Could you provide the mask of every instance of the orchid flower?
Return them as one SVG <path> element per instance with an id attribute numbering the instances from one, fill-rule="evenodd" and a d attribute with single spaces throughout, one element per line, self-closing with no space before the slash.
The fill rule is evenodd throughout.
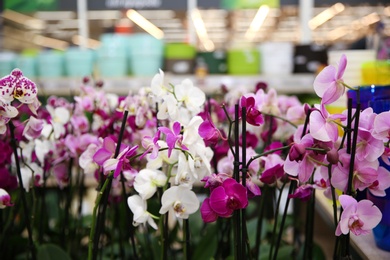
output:
<path id="1" fill-rule="evenodd" d="M 11 198 L 7 191 L 1 188 L 0 189 L 0 209 L 4 209 L 6 207 L 13 206 L 13 203 L 11 202 Z"/>
<path id="2" fill-rule="evenodd" d="M 343 79 L 343 75 L 345 71 L 347 63 L 347 59 L 344 53 L 341 57 L 337 69 L 335 66 L 331 65 L 326 66 L 316 77 L 313 84 L 314 85 L 314 89 L 317 95 L 322 99 L 321 104 L 325 105 L 330 104 L 339 99 L 345 92 L 345 88 Z"/>
<path id="3" fill-rule="evenodd" d="M 164 214 L 170 210 L 172 210 L 177 218 L 188 219 L 189 215 L 194 213 L 198 210 L 199 206 L 199 201 L 196 195 L 193 191 L 186 187 L 180 186 L 172 186 L 164 192 L 162 196 L 161 201 L 162 206 L 159 212 L 160 214 Z"/>
<path id="4" fill-rule="evenodd" d="M 320 110 L 315 109 L 311 112 L 310 117 L 310 121 L 309 125 L 310 129 L 310 134 L 316 139 L 320 141 L 327 142 L 331 141 L 336 142 L 339 136 L 338 131 L 338 124 L 334 122 L 338 120 L 338 119 L 343 120 L 345 119 L 344 115 L 340 114 L 329 114 L 324 105 L 321 104 Z"/>
<path id="5" fill-rule="evenodd" d="M 388 112 L 383 112 L 379 114 L 375 117 L 374 124 L 374 126 L 372 134 L 374 137 L 385 142 L 389 141 L 390 137 L 390 119 L 389 121 L 390 115 L 390 111 L 386 111 Z"/>
<path id="6" fill-rule="evenodd" d="M 135 178 L 134 183 L 134 189 L 138 192 L 142 199 L 146 200 L 150 198 L 154 195 L 157 190 L 157 187 L 162 187 L 166 184 L 167 180 L 165 173 L 159 170 L 143 169 L 139 171 L 139 172 Z"/>
<path id="7" fill-rule="evenodd" d="M 181 84 L 175 86 L 174 92 L 176 97 L 179 102 L 183 102 L 186 108 L 194 115 L 198 114 L 200 112 L 200 108 L 204 103 L 206 99 L 205 97 L 205 93 L 200 89 L 199 88 L 194 86 L 191 80 L 187 79 L 184 79 Z"/>
<path id="8" fill-rule="evenodd" d="M 168 146 L 168 157 L 172 156 L 171 155 L 172 150 L 177 146 L 175 145 L 179 145 L 180 148 L 184 150 L 189 150 L 186 146 L 182 144 L 183 136 L 181 133 L 181 126 L 179 122 L 175 122 L 172 127 L 172 130 L 166 127 L 158 127 L 159 131 L 160 131 L 166 135 L 166 142 Z"/>
<path id="9" fill-rule="evenodd" d="M 157 131 L 154 136 L 155 137 L 148 136 L 144 136 L 142 139 L 142 145 L 145 149 L 145 152 L 141 155 L 140 159 L 144 158 L 149 152 L 150 154 L 149 158 L 152 159 L 153 159 L 157 158 L 160 147 L 160 146 L 158 143 L 158 142 L 160 138 L 161 131 Z"/>
<path id="10" fill-rule="evenodd" d="M 40 136 L 41 132 L 43 129 L 44 124 L 43 120 L 35 118 L 34 116 L 31 116 L 28 121 L 24 129 L 23 134 L 28 140 L 32 140 L 37 138 Z"/>
<path id="11" fill-rule="evenodd" d="M 356 235 L 363 235 L 367 234 L 381 221 L 382 215 L 381 211 L 371 201 L 367 200 L 362 200 L 358 202 L 352 197 L 348 195 L 340 195 L 339 200 L 341 205 L 343 209 L 340 220 L 337 226 L 335 233 L 336 236 L 345 235 L 351 232 Z"/>
<path id="12" fill-rule="evenodd" d="M 36 86 L 34 82 L 27 78 L 23 76 L 22 71 L 18 69 L 14 69 L 9 75 L 4 77 L 0 79 L 0 98 L 9 103 L 11 103 L 14 99 L 18 99 L 21 103 L 28 104 L 33 103 L 37 96 L 38 91 Z"/>
<path id="13" fill-rule="evenodd" d="M 210 195 L 209 205 L 211 209 L 215 212 L 221 217 L 230 217 L 234 210 L 246 208 L 248 204 L 247 189 L 235 180 L 231 178 L 224 180 L 221 186 L 214 189 Z"/>
<path id="14" fill-rule="evenodd" d="M 150 226 L 156 230 L 158 228 L 150 213 L 147 210 L 147 205 L 146 201 L 142 199 L 139 195 L 132 195 L 127 199 L 127 203 L 130 209 L 133 213 L 133 224 L 134 226 L 138 226 L 140 224 L 144 224 L 148 223 Z"/>
<path id="15" fill-rule="evenodd" d="M 250 125 L 258 126 L 264 123 L 264 119 L 261 113 L 257 108 L 256 106 L 255 99 L 253 96 L 247 96 L 249 97 L 243 96 L 242 96 L 239 103 L 240 105 L 240 112 L 242 107 L 246 107 L 247 115 L 246 119 L 247 123 L 252 124 Z"/>

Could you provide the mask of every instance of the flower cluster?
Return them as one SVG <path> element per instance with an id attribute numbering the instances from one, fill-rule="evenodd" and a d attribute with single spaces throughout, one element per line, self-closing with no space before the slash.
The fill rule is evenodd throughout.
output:
<path id="1" fill-rule="evenodd" d="M 199 210 L 204 222 L 224 221 L 240 212 L 244 222 L 246 209 L 254 197 L 262 198 L 268 186 L 282 193 L 285 186 L 290 185 L 288 200 L 295 198 L 305 201 L 313 199 L 314 189 L 324 190 L 324 194 L 336 204 L 338 199 L 342 208 L 341 218 L 335 221 L 335 236 L 351 233 L 356 235 L 365 234 L 380 222 L 381 211 L 368 200 L 357 201 L 354 197 L 357 191 L 369 190 L 375 196 L 384 196 L 386 189 L 390 187 L 390 171 L 378 162 L 389 164 L 390 123 L 387 119 L 390 112 L 376 113 L 370 108 L 362 110 L 349 108 L 340 114 L 329 113 L 329 106 L 343 96 L 347 86 L 342 79 L 347 63 L 346 57 L 342 56 L 338 67 L 328 66 L 315 79 L 313 88 L 322 101 L 312 106 L 300 102 L 297 97 L 280 95 L 262 83 L 251 93 L 238 88 L 229 90 L 222 88 L 223 98 L 207 96 L 187 78 L 175 86 L 165 84 L 162 70 L 154 76 L 150 86 L 122 97 L 105 92 L 101 81 L 95 84 L 86 77 L 79 93 L 73 100 L 51 96 L 42 107 L 37 98 L 37 86 L 17 69 L 0 81 L 0 209 L 13 206 L 13 195 L 17 187 L 28 194 L 35 213 L 38 206 L 44 213 L 46 200 L 44 196 L 36 203 L 35 190 L 55 185 L 67 195 L 59 205 L 67 211 L 63 221 L 55 220 L 51 225 L 60 225 L 63 237 L 67 233 L 69 214 L 75 206 L 74 193 L 78 199 L 78 215 L 91 214 L 91 205 L 86 211 L 84 203 L 85 182 L 99 190 L 93 211 L 88 255 L 95 254 L 103 231 L 105 208 L 108 204 L 116 209 L 123 201 L 130 210 L 133 225 L 141 230 L 149 227 L 159 230 L 163 246 L 166 250 L 168 216 L 187 226 L 189 217 Z M 47 232 L 40 223 L 33 223 L 37 229 L 26 228 L 32 241 L 31 230 L 39 230 L 42 243 Z M 203 184 L 207 194 L 204 200 L 194 191 Z M 76 238 L 81 240 L 82 235 L 75 232 Z M 115 228 L 115 220 L 108 224 Z M 337 196 L 336 188 L 342 195 Z M 243 241 L 247 238 L 242 234 Z"/>

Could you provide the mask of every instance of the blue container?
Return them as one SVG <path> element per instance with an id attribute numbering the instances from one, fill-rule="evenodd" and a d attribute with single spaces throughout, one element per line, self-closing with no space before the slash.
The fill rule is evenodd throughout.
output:
<path id="1" fill-rule="evenodd" d="M 143 33 L 138 33 L 133 35 L 129 36 L 128 41 L 128 49 L 129 57 L 130 73 L 137 76 L 150 76 L 155 74 L 159 72 L 163 65 L 163 60 L 164 44 L 162 40 L 157 39 L 149 34 Z"/>
<path id="2" fill-rule="evenodd" d="M 14 53 L 10 52 L 1 52 L 0 55 L 0 77 L 3 77 L 9 74 L 15 67 L 15 61 L 17 57 L 18 56 Z"/>
<path id="3" fill-rule="evenodd" d="M 375 241 L 378 247 L 384 250 L 390 251 L 390 187 L 386 191 L 386 197 L 379 197 L 375 196 L 368 192 L 367 196 L 369 200 L 370 200 L 381 210 L 382 214 L 382 218 L 380 222 L 373 230 Z M 386 111 L 390 111 L 390 99 L 388 99 L 390 96 L 388 95 L 386 99 L 378 99 L 369 102 L 369 106 L 373 108 L 374 112 L 378 113 Z M 386 165 L 380 158 L 380 165 L 384 167 L 390 171 L 390 166 Z"/>
<path id="4" fill-rule="evenodd" d="M 94 54 L 92 50 L 88 49 L 83 49 L 75 47 L 70 47 L 65 53 L 65 70 L 67 75 L 71 77 L 80 77 L 89 76 L 92 74 L 93 70 L 94 58 Z"/>
<path id="5" fill-rule="evenodd" d="M 119 34 L 103 34 L 100 38 L 101 43 L 101 47 L 97 50 L 97 68 L 98 72 L 101 77 L 125 77 L 128 73 L 128 36 Z"/>
<path id="6" fill-rule="evenodd" d="M 37 63 L 38 75 L 42 77 L 60 77 L 64 76 L 64 57 L 63 52 L 52 50 L 47 50 L 49 51 L 44 51 L 40 52 L 37 58 Z"/>
<path id="7" fill-rule="evenodd" d="M 23 73 L 24 76 L 31 78 L 37 77 L 37 58 L 34 56 L 25 55 L 21 54 L 16 60 L 16 67 L 20 69 Z"/>
<path id="8" fill-rule="evenodd" d="M 369 86 L 364 86 L 360 87 L 360 97 L 361 109 L 365 109 L 369 106 L 369 102 L 372 101 L 379 99 L 388 98 L 390 97 L 390 85 L 379 86 L 377 85 L 371 85 Z M 357 91 L 353 90 L 348 90 L 347 93 L 347 97 L 352 99 L 352 105 L 355 109 L 356 105 Z"/>

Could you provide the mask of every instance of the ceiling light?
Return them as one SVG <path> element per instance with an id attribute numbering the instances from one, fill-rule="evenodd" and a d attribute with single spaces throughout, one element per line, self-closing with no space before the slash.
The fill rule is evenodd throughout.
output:
<path id="1" fill-rule="evenodd" d="M 312 18 L 309 22 L 309 26 L 312 31 L 326 22 L 331 19 L 338 14 L 345 10 L 345 6 L 344 5 L 340 3 L 336 3 L 336 4 L 327 9 L 320 13 L 316 16 Z"/>
<path id="2" fill-rule="evenodd" d="M 212 51 L 215 49 L 215 45 L 214 44 L 209 38 L 204 22 L 198 9 L 194 9 L 191 13 L 191 17 L 198 37 L 206 51 Z"/>
<path id="3" fill-rule="evenodd" d="M 256 34 L 257 33 L 264 22 L 269 12 L 270 8 L 266 5 L 262 5 L 258 10 L 247 31 L 245 35 L 245 37 L 251 41 L 255 38 Z"/>
<path id="4" fill-rule="evenodd" d="M 162 30 L 157 27 L 152 23 L 145 18 L 136 11 L 132 9 L 131 9 L 126 12 L 127 17 L 147 32 L 153 36 L 158 39 L 162 39 L 164 36 L 164 34 Z"/>

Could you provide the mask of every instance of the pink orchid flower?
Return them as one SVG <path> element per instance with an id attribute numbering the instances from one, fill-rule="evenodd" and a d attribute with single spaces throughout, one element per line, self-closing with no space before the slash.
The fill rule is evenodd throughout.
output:
<path id="1" fill-rule="evenodd" d="M 31 116 L 28 121 L 23 131 L 23 135 L 29 140 L 32 140 L 38 138 L 41 134 L 44 125 L 44 121 L 42 119 L 38 119 L 32 116 Z"/>
<path id="2" fill-rule="evenodd" d="M 343 84 L 343 75 L 345 71 L 347 63 L 347 59 L 344 53 L 341 57 L 337 68 L 331 65 L 326 66 L 316 77 L 313 84 L 314 85 L 314 89 L 317 95 L 322 99 L 321 103 L 325 105 L 330 104 L 339 99 L 343 95 L 345 91 L 345 87 Z"/>
<path id="3" fill-rule="evenodd" d="M 374 195 L 379 197 L 383 197 L 387 195 L 386 194 L 385 190 L 390 187 L 390 172 L 385 168 L 381 166 L 378 169 L 378 174 L 377 178 L 368 188 L 370 192 Z"/>
<path id="4" fill-rule="evenodd" d="M 311 112 L 310 117 L 310 121 L 309 125 L 310 129 L 310 134 L 316 139 L 320 141 L 327 142 L 331 141 L 336 142 L 339 136 L 338 131 L 338 125 L 334 122 L 338 120 L 338 119 L 343 120 L 345 119 L 345 116 L 341 114 L 329 114 L 324 105 L 322 103 L 320 109 L 315 109 Z"/>
<path id="5" fill-rule="evenodd" d="M 129 163 L 128 157 L 133 156 L 138 148 L 138 146 L 131 147 L 122 144 L 120 148 L 120 152 L 116 159 L 112 157 L 115 155 L 116 145 L 115 141 L 110 137 L 106 137 L 103 141 L 103 147 L 97 150 L 97 151 L 93 157 L 93 159 L 99 166 L 103 166 L 104 172 L 106 173 L 110 171 L 114 170 L 114 179 L 120 174 L 121 170 L 129 168 L 128 162 Z"/>
<path id="6" fill-rule="evenodd" d="M 158 141 L 159 141 L 161 132 L 159 131 L 157 131 L 154 136 L 154 137 L 149 136 L 145 136 L 143 137 L 141 142 L 143 147 L 145 148 L 145 152 L 140 156 L 140 159 L 144 158 L 149 152 L 151 152 L 150 157 L 150 159 L 156 159 L 158 155 L 158 152 L 160 148 Z"/>
<path id="7" fill-rule="evenodd" d="M 354 173 L 352 182 L 354 190 L 363 190 L 373 184 L 377 180 L 378 176 L 378 172 L 379 162 L 375 161 L 371 162 L 366 160 L 360 160 L 356 157 L 353 173 Z M 331 182 L 334 187 L 346 192 L 348 181 L 350 162 L 350 154 L 347 154 L 345 149 L 341 149 L 339 152 L 340 163 L 332 169 L 332 173 Z"/>
<path id="8" fill-rule="evenodd" d="M 298 157 L 292 157 L 290 160 L 290 156 L 287 156 L 286 160 L 284 164 L 284 171 L 288 174 L 295 177 L 297 176 L 300 182 L 307 182 L 312 174 L 317 164 L 316 162 L 322 162 L 325 158 L 325 154 L 317 153 L 315 151 L 307 150 L 305 148 L 305 152 Z M 316 146 L 315 141 L 310 134 L 306 134 L 301 140 L 297 140 L 294 142 L 300 146 L 300 150 L 303 151 L 303 147 L 311 147 Z"/>
<path id="9" fill-rule="evenodd" d="M 389 140 L 390 138 L 390 119 L 389 121 L 390 115 L 390 111 L 386 111 L 388 112 L 383 112 L 379 114 L 375 117 L 374 124 L 374 129 L 372 135 L 376 138 L 385 142 Z"/>
<path id="10" fill-rule="evenodd" d="M 260 158 L 261 160 L 264 164 L 264 170 L 261 175 L 260 180 L 262 182 L 266 184 L 272 184 L 274 183 L 283 176 L 284 176 L 284 171 L 283 167 L 284 161 L 278 154 L 270 154 L 268 155 Z"/>
<path id="11" fill-rule="evenodd" d="M 16 98 L 22 103 L 26 104 L 30 104 L 34 102 L 36 98 L 37 94 L 37 88 L 34 82 L 27 78 L 23 76 L 23 72 L 18 69 L 14 69 L 8 76 L 3 77 L 0 81 L 0 96 L 7 102 L 12 102 Z"/>
<path id="12" fill-rule="evenodd" d="M 11 202 L 11 198 L 7 191 L 1 188 L 0 189 L 0 209 L 3 209 L 8 206 L 13 206 L 13 203 Z"/>
<path id="13" fill-rule="evenodd" d="M 347 234 L 351 232 L 356 235 L 363 235 L 367 234 L 381 221 L 382 215 L 381 211 L 369 200 L 362 200 L 358 202 L 352 197 L 348 195 L 340 195 L 339 200 L 341 205 L 343 209 L 340 220 L 337 226 L 335 233 L 336 236 L 340 236 L 342 234 Z"/>
<path id="14" fill-rule="evenodd" d="M 383 141 L 377 139 L 373 137 L 370 131 L 360 128 L 358 130 L 357 146 L 356 151 L 356 155 L 359 160 L 363 160 L 374 161 L 378 159 L 384 152 L 384 148 Z"/>
<path id="15" fill-rule="evenodd" d="M 159 130 L 160 131 L 166 135 L 166 140 L 168 148 L 168 156 L 169 158 L 171 154 L 177 143 L 183 150 L 188 150 L 188 148 L 184 145 L 182 143 L 183 139 L 183 135 L 181 133 L 180 135 L 181 129 L 181 125 L 179 122 L 175 122 L 173 125 L 172 130 L 166 127 L 160 127 L 158 128 Z"/>
<path id="16" fill-rule="evenodd" d="M 234 210 L 246 208 L 248 204 L 247 189 L 243 185 L 239 184 L 235 179 L 229 178 L 224 181 L 221 186 L 214 189 L 210 195 L 209 201 L 206 199 L 204 203 L 205 205 L 202 204 L 201 210 L 202 218 L 203 219 L 210 222 L 211 219 L 214 219 L 215 215 L 222 217 L 230 217 Z"/>

